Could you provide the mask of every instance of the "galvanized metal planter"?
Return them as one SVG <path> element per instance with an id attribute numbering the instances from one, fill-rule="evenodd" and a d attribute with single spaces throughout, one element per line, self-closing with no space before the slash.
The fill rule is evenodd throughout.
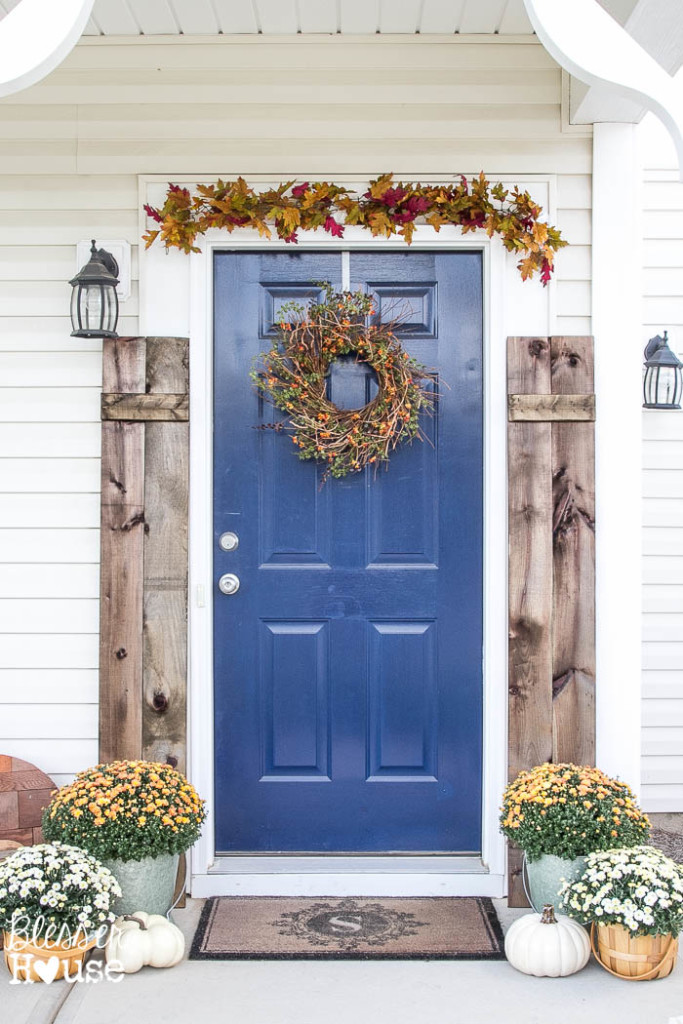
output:
<path id="1" fill-rule="evenodd" d="M 118 916 L 142 910 L 150 914 L 166 914 L 173 902 L 179 858 L 179 854 L 168 854 L 160 856 L 126 861 L 116 859 L 106 860 L 102 862 L 115 876 L 121 887 L 123 896 L 114 903 L 112 910 Z"/>
<path id="2" fill-rule="evenodd" d="M 559 891 L 563 880 L 572 881 L 582 873 L 586 863 L 586 858 L 582 856 L 572 860 L 551 855 L 542 855 L 539 859 L 532 862 L 526 861 L 530 899 L 536 912 L 541 913 L 545 904 L 551 904 L 558 910 L 560 900 Z"/>

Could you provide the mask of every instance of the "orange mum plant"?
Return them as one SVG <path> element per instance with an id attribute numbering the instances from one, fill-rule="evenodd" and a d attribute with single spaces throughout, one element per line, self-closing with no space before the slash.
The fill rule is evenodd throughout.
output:
<path id="1" fill-rule="evenodd" d="M 648 841 L 650 823 L 646 815 L 640 810 L 629 787 L 619 780 L 610 777 L 595 767 L 545 763 L 520 773 L 504 792 L 500 821 L 503 833 L 525 851 L 529 860 L 533 861 L 545 854 L 571 859 L 594 852 L 621 847 L 632 847 Z"/>
<path id="2" fill-rule="evenodd" d="M 43 814 L 43 832 L 47 840 L 59 840 L 82 848 L 100 859 L 134 860 L 185 851 L 197 840 L 205 815 L 205 806 L 194 788 L 182 774 L 166 764 L 142 761 L 123 760 L 100 765 L 79 773 L 72 784 L 60 788 Z"/>

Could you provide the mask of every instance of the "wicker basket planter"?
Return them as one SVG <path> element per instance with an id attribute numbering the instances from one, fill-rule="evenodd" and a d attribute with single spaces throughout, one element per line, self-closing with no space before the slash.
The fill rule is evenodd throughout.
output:
<path id="1" fill-rule="evenodd" d="M 88 942 L 74 944 L 46 942 L 42 940 L 30 941 L 22 937 L 4 933 L 4 956 L 6 965 L 13 978 L 23 981 L 50 981 L 71 976 L 77 973 L 87 954 L 96 945 L 96 937 Z"/>
<path id="2" fill-rule="evenodd" d="M 666 977 L 671 973 L 675 965 L 678 951 L 678 939 L 670 935 L 649 935 L 633 937 L 627 928 L 620 925 L 591 925 L 591 943 L 596 959 L 611 974 L 629 980 L 653 980 Z"/>

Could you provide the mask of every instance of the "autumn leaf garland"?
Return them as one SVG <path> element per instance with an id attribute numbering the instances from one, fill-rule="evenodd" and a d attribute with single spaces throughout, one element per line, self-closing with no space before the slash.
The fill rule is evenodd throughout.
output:
<path id="1" fill-rule="evenodd" d="M 171 183 L 162 207 L 144 206 L 146 214 L 160 226 L 144 233 L 147 248 L 158 239 L 167 249 L 177 248 L 187 253 L 199 251 L 196 239 L 211 229 L 251 228 L 267 239 L 274 233 L 285 242 L 296 244 L 300 231 L 320 229 L 337 238 L 343 238 L 345 226 L 362 226 L 378 237 L 402 236 L 409 245 L 418 220 L 432 226 L 437 232 L 445 225 L 459 226 L 464 234 L 482 229 L 491 237 L 497 234 L 508 251 L 518 256 L 518 268 L 524 281 L 538 272 L 544 285 L 551 279 L 556 251 L 567 244 L 558 229 L 541 220 L 542 208 L 516 186 L 508 189 L 501 183 L 492 185 L 483 174 L 468 181 L 463 175 L 457 183 L 436 185 L 396 182 L 389 172 L 372 181 L 368 190 L 361 195 L 330 182 L 295 184 L 294 179 L 260 192 L 249 186 L 243 178 L 197 186 L 194 195 L 186 188 Z"/>

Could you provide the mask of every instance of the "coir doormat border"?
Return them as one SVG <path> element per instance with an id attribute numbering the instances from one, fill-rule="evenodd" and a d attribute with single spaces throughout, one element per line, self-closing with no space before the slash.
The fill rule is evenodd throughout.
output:
<path id="1" fill-rule="evenodd" d="M 266 901 L 275 903 L 283 899 L 300 899 L 302 904 L 327 900 L 341 900 L 340 896 L 292 897 L 268 896 L 224 896 L 207 898 L 194 935 L 189 955 L 190 960 L 234 961 L 239 960 L 384 960 L 421 961 L 442 960 L 481 961 L 485 960 L 502 961 L 506 959 L 504 951 L 504 935 L 494 906 L 490 897 L 380 897 L 360 896 L 343 898 L 394 904 L 410 901 L 439 902 L 445 899 L 474 900 L 478 905 L 492 947 L 491 951 L 474 952 L 432 951 L 418 951 L 410 952 L 374 950 L 349 950 L 342 947 L 293 951 L 209 951 L 201 948 L 218 904 L 222 901 Z"/>

